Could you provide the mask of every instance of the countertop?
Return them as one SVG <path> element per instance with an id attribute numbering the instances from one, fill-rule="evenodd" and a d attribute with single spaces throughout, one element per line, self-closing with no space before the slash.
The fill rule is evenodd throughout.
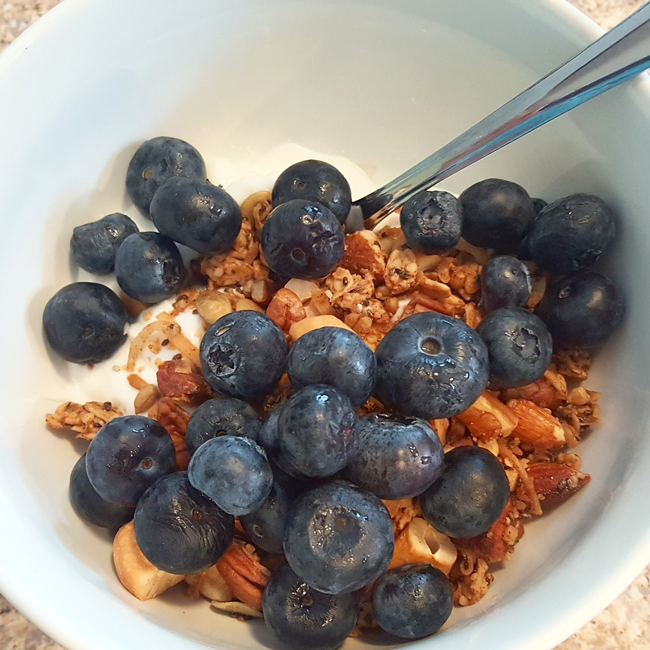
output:
<path id="1" fill-rule="evenodd" d="M 558 646 L 555 650 L 650 650 L 650 565 L 620 597 L 577 633 Z M 66 650 L 50 639 L 21 615 L 0 594 L 0 650 Z M 0 0 L 0 51 L 15 39 L 23 30 L 57 4 L 59 0 L 40 0 L 12 1 Z M 644 3 L 644 0 L 569 0 L 577 7 L 606 29 L 611 28 Z"/>

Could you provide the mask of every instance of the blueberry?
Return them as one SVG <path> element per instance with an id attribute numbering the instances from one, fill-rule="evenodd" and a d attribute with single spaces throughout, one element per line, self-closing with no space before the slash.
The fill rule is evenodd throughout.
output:
<path id="1" fill-rule="evenodd" d="M 128 194 L 135 204 L 145 215 L 149 216 L 150 203 L 157 189 L 169 178 L 177 176 L 206 179 L 206 169 L 204 161 L 198 151 L 185 141 L 176 138 L 166 137 L 157 137 L 146 141 L 140 146 L 129 163 L 126 179 L 126 186 Z"/>
<path id="2" fill-rule="evenodd" d="M 208 400 L 201 405 L 193 412 L 187 427 L 186 438 L 187 449 L 192 455 L 205 442 L 216 437 L 225 435 L 236 436 L 244 436 L 256 441 L 261 427 L 261 422 L 254 409 L 247 403 L 235 398 L 226 397 Z"/>
<path id="3" fill-rule="evenodd" d="M 528 234 L 527 243 L 532 259 L 540 268 L 554 274 L 568 274 L 592 265 L 605 252 L 610 248 L 616 234 L 616 218 L 610 207 L 598 197 L 587 194 L 574 194 L 559 200 L 545 207 L 535 221 Z"/>
<path id="4" fill-rule="evenodd" d="M 144 232 L 131 235 L 125 239 L 117 252 L 115 262 L 115 271 L 117 282 L 124 293 L 136 300 L 146 303 L 156 303 L 171 297 L 179 291 L 185 280 L 185 269 L 181 255 L 175 243 L 170 238 L 155 232 Z"/>
<path id="5" fill-rule="evenodd" d="M 113 213 L 93 222 L 82 225 L 74 228 L 70 243 L 72 255 L 79 266 L 90 273 L 99 274 L 108 274 L 114 270 L 115 258 L 117 250 L 127 236 L 139 232 L 136 224 L 126 215 L 119 213 Z"/>
<path id="6" fill-rule="evenodd" d="M 228 250 L 233 244 L 239 233 L 242 222 L 242 215 L 239 205 L 223 188 L 197 178 L 173 177 L 166 181 L 156 192 L 151 203 L 150 210 L 151 217 L 156 227 L 164 235 L 201 253 L 217 254 Z"/>
<path id="7" fill-rule="evenodd" d="M 293 389 L 299 389 L 311 384 L 328 384 L 343 392 L 351 401 L 354 406 L 361 406 L 367 401 L 374 387 L 376 379 L 376 360 L 372 350 L 355 332 L 335 327 L 323 327 L 306 333 L 297 340 L 291 348 L 287 361 L 287 370 Z"/>
<path id="8" fill-rule="evenodd" d="M 357 429 L 359 438 L 358 451 L 346 468 L 346 478 L 382 499 L 399 499 L 413 497 L 421 493 L 433 483 L 442 470 L 444 454 L 443 447 L 438 437 L 429 424 L 423 420 L 394 416 L 371 414 L 360 419 Z"/>
<path id="9" fill-rule="evenodd" d="M 252 310 L 231 313 L 217 320 L 205 333 L 200 346 L 200 357 L 204 376 L 213 389 L 223 394 L 244 399 L 260 398 L 271 393 L 278 383 L 286 367 L 287 343 L 284 335 L 278 326 L 264 314 Z"/>
<path id="10" fill-rule="evenodd" d="M 615 283 L 607 277 L 600 274 L 585 270 L 573 274 L 559 280 L 549 286 L 536 312 L 549 327 L 555 346 L 560 349 L 588 349 L 604 343 L 618 328 L 623 322 L 625 310 L 624 301 Z"/>
<path id="11" fill-rule="evenodd" d="M 130 506 L 135 506 L 144 492 L 161 477 L 176 469 L 176 454 L 173 442 L 168 432 L 161 424 L 147 417 L 136 415 L 115 418 L 102 427 L 91 442 L 86 455 L 86 468 L 90 482 L 101 497 L 114 503 Z"/>
<path id="12" fill-rule="evenodd" d="M 72 507 L 80 518 L 94 525 L 112 530 L 116 530 L 133 518 L 134 508 L 109 502 L 102 498 L 93 487 L 88 478 L 86 470 L 86 458 L 85 453 L 76 463 L 71 473 L 69 487 L 69 496 Z"/>
<path id="13" fill-rule="evenodd" d="M 357 622 L 358 608 L 353 594 L 330 595 L 320 592 L 310 586 L 296 575 L 289 566 L 283 565 L 275 571 L 264 591 L 263 612 L 266 624 L 283 643 L 296 650 L 336 650 L 352 632 Z"/>
<path id="14" fill-rule="evenodd" d="M 516 252 L 521 241 L 528 231 L 536 216 L 532 202 L 527 192 L 516 183 L 499 179 L 486 179 L 471 186 L 460 195 L 459 200 L 462 206 L 464 219 L 462 236 L 470 243 L 476 246 L 495 249 L 499 252 L 507 253 Z"/>
<path id="15" fill-rule="evenodd" d="M 326 593 L 334 594 L 347 593 L 361 588 L 376 580 L 387 568 L 394 553 L 394 532 L 391 518 L 386 507 L 378 498 L 346 481 L 337 480 L 308 490 L 294 503 L 285 532 L 284 549 L 287 560 L 292 569 L 312 587 Z"/>
<path id="16" fill-rule="evenodd" d="M 238 436 L 221 436 L 207 441 L 196 450 L 189 464 L 188 477 L 193 486 L 213 501 L 224 511 L 233 515 L 245 515 L 260 507 L 269 495 L 273 481 L 273 474 L 265 452 L 251 439 Z"/>
<path id="17" fill-rule="evenodd" d="M 439 630 L 449 617 L 453 608 L 453 592 L 450 582 L 443 572 L 429 564 L 407 564 L 391 570 L 379 578 L 374 586 L 372 600 L 377 623 L 385 631 L 401 638 L 412 639 L 422 638 L 433 634 Z"/>
<path id="18" fill-rule="evenodd" d="M 443 470 L 442 475 L 420 497 L 420 504 L 424 516 L 438 531 L 451 537 L 462 538 L 474 537 L 486 531 L 498 520 L 507 504 L 509 496 L 509 483 L 502 465 L 492 453 L 479 447 L 464 446 L 453 449 L 445 454 Z"/>
<path id="19" fill-rule="evenodd" d="M 273 210 L 263 227 L 261 241 L 262 250 L 268 266 L 281 277 L 316 279 L 324 277 L 334 270 L 342 258 L 344 250 L 344 235 L 341 225 L 331 211 L 320 204 L 299 199 L 295 199 L 282 204 Z"/>
<path id="20" fill-rule="evenodd" d="M 461 237 L 463 219 L 461 203 L 451 194 L 443 191 L 434 191 L 430 192 L 425 190 L 416 194 L 405 203 L 400 214 L 400 223 L 408 244 L 412 249 L 424 252 L 428 254 L 440 253 L 453 248 L 457 245 Z"/>
<path id="21" fill-rule="evenodd" d="M 348 182 L 342 174 L 333 166 L 325 162 L 314 160 L 305 160 L 297 163 L 284 170 L 277 179 L 272 190 L 272 204 L 274 208 L 283 203 L 296 199 L 300 199 L 321 204 L 330 210 L 336 217 L 341 224 L 345 223 L 351 208 L 351 190 Z"/>
<path id="22" fill-rule="evenodd" d="M 47 303 L 43 315 L 43 327 L 45 336 L 52 349 L 65 360 L 82 364 L 93 364 L 104 360 L 113 355 L 126 339 L 124 331 L 128 316 L 124 305 L 115 293 L 106 286 L 95 283 L 80 282 L 68 285 L 59 290 Z"/>
<path id="23" fill-rule="evenodd" d="M 380 400 L 388 407 L 426 420 L 451 417 L 465 411 L 478 397 L 486 387 L 488 378 L 488 354 L 484 343 L 474 330 L 459 320 L 432 312 L 409 316 L 398 323 L 382 340 L 376 350 L 378 370 L 376 392 Z"/>
<path id="24" fill-rule="evenodd" d="M 257 443 L 266 450 L 267 455 L 271 462 L 285 474 L 293 478 L 301 479 L 305 478 L 300 471 L 291 464 L 286 456 L 281 453 L 279 438 L 280 437 L 278 425 L 283 405 L 278 404 L 271 412 L 261 426 Z"/>
<path id="25" fill-rule="evenodd" d="M 250 513 L 240 517 L 240 521 L 246 533 L 248 539 L 259 548 L 269 553 L 280 555 L 283 551 L 283 541 L 286 524 L 293 499 L 291 493 L 286 489 L 275 478 L 277 469 L 274 473 L 274 479 L 270 493 L 262 505 Z"/>
<path id="26" fill-rule="evenodd" d="M 481 293 L 480 306 L 485 313 L 504 307 L 523 307 L 529 300 L 532 290 L 532 284 L 529 270 L 525 264 L 513 256 L 497 256 L 484 265 L 481 274 Z"/>
<path id="27" fill-rule="evenodd" d="M 145 557 L 159 569 L 174 574 L 191 574 L 203 571 L 215 564 L 230 546 L 234 538 L 234 518 L 224 512 L 209 499 L 192 487 L 185 472 L 176 472 L 158 480 L 143 496 L 136 509 L 134 519 L 136 541 Z"/>
<path id="28" fill-rule="evenodd" d="M 315 477 L 324 477 L 331 476 L 345 467 L 356 450 L 358 435 L 356 431 L 358 417 L 349 399 L 335 388 L 321 384 L 316 384 L 305 387 L 294 394 L 284 406 L 278 423 L 280 457 L 284 459 L 290 468 L 294 468 L 304 476 Z"/>
<path id="29" fill-rule="evenodd" d="M 538 316 L 523 308 L 502 308 L 492 312 L 482 320 L 476 331 L 482 338 L 488 350 L 491 388 L 513 388 L 527 385 L 536 381 L 544 375 L 551 361 L 553 352 L 553 344 L 550 332 L 544 323 Z"/>

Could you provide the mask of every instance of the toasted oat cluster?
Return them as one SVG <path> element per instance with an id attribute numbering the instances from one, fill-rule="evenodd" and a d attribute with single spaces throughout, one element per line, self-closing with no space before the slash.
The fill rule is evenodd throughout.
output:
<path id="1" fill-rule="evenodd" d="M 292 279 L 282 287 L 266 263 L 260 247 L 261 230 L 271 210 L 271 193 L 258 191 L 242 203 L 242 227 L 231 249 L 217 255 L 205 255 L 193 264 L 197 284 L 177 297 L 172 312 L 158 314 L 132 342 L 127 367 L 128 381 L 137 392 L 132 409 L 162 423 L 173 439 L 178 469 L 187 469 L 190 455 L 184 442 L 191 410 L 214 395 L 201 373 L 198 350 L 183 333 L 175 317 L 188 310 L 201 316 L 206 329 L 221 317 L 234 311 L 255 310 L 269 315 L 291 343 L 309 331 L 330 325 L 354 330 L 373 350 L 394 325 L 411 314 L 436 312 L 459 319 L 475 329 L 482 320 L 480 271 L 489 258 L 486 251 L 466 244 L 442 254 L 427 255 L 410 250 L 401 229 L 388 226 L 376 232 L 365 230 L 346 235 L 344 256 L 339 266 L 321 281 Z M 590 476 L 581 472 L 581 458 L 573 452 L 585 432 L 600 421 L 599 393 L 585 389 L 580 382 L 587 380 L 592 359 L 586 351 L 564 351 L 555 355 L 543 377 L 529 385 L 497 391 L 487 390 L 464 412 L 452 418 L 430 421 L 446 451 L 462 446 L 479 446 L 488 450 L 501 461 L 509 481 L 510 497 L 502 516 L 488 531 L 472 539 L 452 539 L 437 531 L 423 518 L 416 498 L 385 502 L 394 524 L 395 551 L 390 568 L 413 563 L 430 563 L 442 570 L 451 580 L 455 605 L 468 606 L 483 598 L 493 581 L 492 566 L 511 557 L 529 519 L 568 499 L 589 482 Z M 114 560 L 120 580 L 133 595 L 143 600 L 157 596 L 184 578 L 191 598 L 206 597 L 218 609 L 240 617 L 261 616 L 263 593 L 272 571 L 284 559 L 255 549 L 237 520 L 235 542 L 216 565 L 199 574 L 175 577 L 153 566 L 138 549 L 132 523 L 122 527 L 114 541 Z M 104 424 L 123 413 L 110 402 L 89 402 L 83 405 L 67 402 L 46 417 L 46 424 L 55 429 L 69 428 L 89 441 Z M 165 345 L 179 352 L 171 361 L 158 362 L 157 385 L 146 383 L 137 372 L 137 362 L 144 349 L 157 353 Z M 364 628 L 376 627 L 369 587 L 359 592 L 360 614 L 354 637 Z M 529 263 L 533 291 L 527 307 L 532 310 L 543 298 L 549 276 Z M 263 408 L 267 413 L 294 392 L 285 374 L 275 392 L 265 400 Z M 371 397 L 359 410 L 359 414 L 382 413 L 385 405 Z M 145 308 L 131 300 L 127 306 L 136 314 Z"/>

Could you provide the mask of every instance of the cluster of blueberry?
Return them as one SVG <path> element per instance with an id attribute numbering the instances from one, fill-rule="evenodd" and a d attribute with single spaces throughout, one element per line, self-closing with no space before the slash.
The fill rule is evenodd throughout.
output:
<path id="1" fill-rule="evenodd" d="M 409 565 L 387 571 L 394 549 L 393 521 L 381 499 L 419 498 L 423 515 L 437 530 L 454 538 L 471 538 L 488 530 L 504 511 L 509 495 L 509 483 L 499 459 L 480 447 L 460 447 L 447 453 L 428 421 L 463 413 L 486 388 L 520 387 L 541 378 L 550 363 L 553 346 L 590 347 L 603 342 L 621 322 L 623 305 L 614 284 L 603 276 L 584 269 L 609 247 L 616 230 L 611 210 L 596 197 L 578 194 L 544 207 L 514 183 L 488 179 L 469 188 L 458 199 L 445 192 L 421 192 L 404 206 L 400 219 L 409 246 L 430 254 L 456 246 L 460 238 L 501 253 L 483 267 L 481 309 L 486 315 L 476 331 L 457 319 L 431 312 L 403 318 L 383 339 L 374 353 L 355 332 L 330 326 L 305 333 L 289 349 L 284 333 L 268 316 L 251 310 L 224 315 L 206 330 L 199 349 L 204 378 L 222 397 L 205 402 L 191 415 L 185 443 L 192 456 L 187 472 L 176 472 L 175 448 L 166 429 L 143 415 L 115 418 L 100 430 L 71 474 L 70 497 L 79 516 L 97 525 L 115 529 L 133 517 L 137 544 L 151 564 L 168 573 L 193 574 L 213 566 L 233 541 L 236 515 L 253 544 L 269 553 L 283 553 L 288 563 L 273 574 L 264 596 L 264 616 L 271 629 L 292 648 L 335 649 L 357 624 L 357 606 L 352 593 L 374 582 L 372 606 L 381 628 L 405 639 L 434 634 L 450 615 L 453 602 L 451 585 L 443 573 L 430 565 Z M 71 249 L 80 266 L 98 274 L 114 271 L 125 294 L 143 302 L 156 302 L 177 293 L 187 276 L 175 241 L 202 253 L 222 253 L 232 245 L 243 222 L 239 207 L 223 189 L 208 183 L 200 154 L 184 141 L 158 137 L 141 145 L 128 167 L 127 188 L 136 205 L 150 215 L 159 232 L 140 233 L 127 216 L 113 215 L 74 230 Z M 272 191 L 273 210 L 261 233 L 265 261 L 279 278 L 321 278 L 335 270 L 344 252 L 344 223 L 351 203 L 349 185 L 337 170 L 319 161 L 304 161 L 284 170 Z M 127 316 L 119 297 L 99 283 L 76 283 L 59 291 L 45 307 L 44 330 L 53 350 L 72 362 L 91 363 L 109 357 L 123 341 Z M 514 253 L 561 277 L 547 292 L 536 315 L 524 308 L 532 292 L 529 271 Z M 252 405 L 273 392 L 286 371 L 295 393 L 261 421 Z M 357 415 L 356 410 L 374 393 L 393 415 Z"/>

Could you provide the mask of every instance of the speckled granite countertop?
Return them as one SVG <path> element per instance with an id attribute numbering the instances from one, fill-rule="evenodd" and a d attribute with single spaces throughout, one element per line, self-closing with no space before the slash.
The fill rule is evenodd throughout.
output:
<path id="1" fill-rule="evenodd" d="M 620 597 L 577 633 L 558 646 L 555 650 L 650 650 L 650 567 L 648 567 Z M 0 594 L 0 650 L 66 650 L 50 639 L 22 616 Z M 27 27 L 59 2 L 59 0 L 36 0 L 14 1 L 0 0 L 0 52 Z M 568 0 L 605 28 L 611 28 L 644 3 L 644 0 Z"/>

